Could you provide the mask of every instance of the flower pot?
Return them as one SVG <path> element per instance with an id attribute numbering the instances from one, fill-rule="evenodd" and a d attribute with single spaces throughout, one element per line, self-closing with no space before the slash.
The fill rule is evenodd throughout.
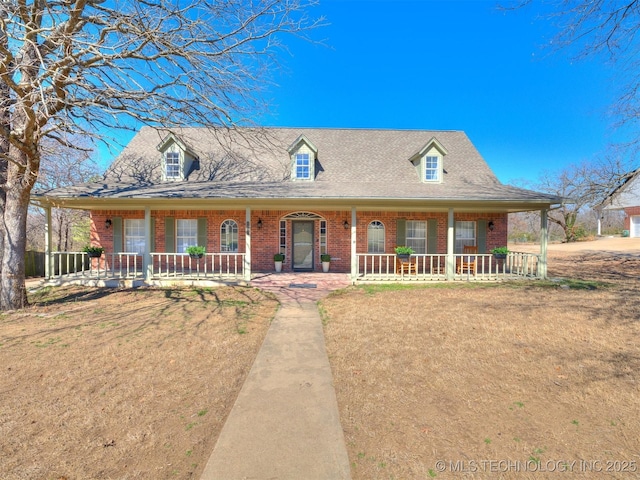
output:
<path id="1" fill-rule="evenodd" d="M 283 262 L 281 261 L 275 261 L 275 271 L 279 273 L 280 272 L 282 271 L 282 266 Z"/>
<path id="2" fill-rule="evenodd" d="M 203 254 L 189 254 L 190 258 L 195 260 L 200 259 L 203 257 Z"/>
<path id="3" fill-rule="evenodd" d="M 502 260 L 506 259 L 507 255 L 506 253 L 501 253 L 503 254 L 498 253 L 493 255 L 496 260 Z"/>
<path id="4" fill-rule="evenodd" d="M 326 273 L 329 271 L 330 266 L 330 262 L 322 262 L 322 270 L 325 274 Z"/>
<path id="5" fill-rule="evenodd" d="M 87 254 L 89 258 L 100 258 L 102 256 L 102 252 L 88 252 Z"/>
<path id="6" fill-rule="evenodd" d="M 410 259 L 411 255 L 409 254 L 397 254 L 397 258 L 403 263 L 408 263 Z"/>

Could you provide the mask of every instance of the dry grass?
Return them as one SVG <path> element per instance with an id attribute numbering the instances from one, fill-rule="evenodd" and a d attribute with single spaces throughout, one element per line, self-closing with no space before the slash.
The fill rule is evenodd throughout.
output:
<path id="1" fill-rule="evenodd" d="M 355 288 L 323 300 L 321 309 L 327 323 L 325 332 L 354 479 L 499 478 L 557 478 L 558 473 L 544 473 L 544 469 L 571 470 L 575 476 L 587 469 L 610 469 L 609 478 L 637 478 L 640 461 L 640 313 L 640 255 L 582 253 L 550 257 L 550 275 L 570 274 L 581 281 L 498 285 L 434 285 L 425 288 L 371 291 Z M 0 316 L 0 476 L 1 480 L 168 479 L 198 479 L 278 306 L 273 297 L 253 289 L 227 288 L 212 290 L 100 290 L 65 288 L 42 293 L 33 308 Z"/>
<path id="2" fill-rule="evenodd" d="M 589 255 L 550 258 L 551 275 L 571 271 L 582 282 L 523 284 L 434 286 L 405 290 L 382 289 L 371 294 L 361 288 L 324 299 L 322 307 L 326 322 L 325 333 L 354 480 L 455 478 L 501 478 L 556 478 L 560 469 L 579 474 L 589 469 L 602 470 L 613 478 L 635 478 L 640 473 L 640 312 L 640 257 Z M 610 283 L 605 287 L 596 280 L 603 277 Z"/>
<path id="3" fill-rule="evenodd" d="M 256 290 L 244 288 L 225 288 L 214 290 L 89 290 L 76 288 L 54 289 L 39 296 L 35 307 L 0 316 L 0 476 L 3 480 L 24 479 L 68 480 L 101 479 L 198 479 L 278 306 L 276 300 Z"/>

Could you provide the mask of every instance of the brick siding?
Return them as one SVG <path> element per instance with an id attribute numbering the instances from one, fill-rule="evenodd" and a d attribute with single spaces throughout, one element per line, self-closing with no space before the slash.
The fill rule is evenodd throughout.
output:
<path id="1" fill-rule="evenodd" d="M 170 217 L 177 219 L 207 218 L 207 252 L 220 252 L 220 226 L 226 220 L 234 220 L 238 225 L 238 252 L 245 252 L 245 210 L 173 210 L 151 211 L 151 215 L 155 220 L 155 252 L 165 252 L 165 218 Z M 425 221 L 432 219 L 437 220 L 437 253 L 447 253 L 447 213 L 368 211 L 357 211 L 357 222 L 356 252 L 364 254 L 367 250 L 367 227 L 369 223 L 376 220 L 382 222 L 385 228 L 385 253 L 393 254 L 396 244 L 396 223 L 398 219 Z M 295 210 L 251 210 L 252 272 L 266 272 L 274 270 L 273 255 L 279 252 L 280 242 L 280 220 Z M 351 229 L 344 229 L 345 220 L 351 225 L 351 210 L 345 210 L 313 212 L 327 221 L 327 251 L 332 257 L 331 272 L 349 272 L 351 263 Z M 114 217 L 125 219 L 144 219 L 144 210 L 104 210 L 91 212 L 91 243 L 105 248 L 106 252 L 113 252 L 113 228 L 106 229 L 105 221 Z M 493 248 L 507 244 L 507 214 L 499 213 L 477 212 L 479 213 L 454 213 L 454 221 L 473 221 L 484 220 L 493 222 L 494 229 L 486 232 L 486 242 L 487 252 Z M 320 240 L 320 222 L 316 220 L 314 236 L 314 266 L 316 271 L 321 271 L 319 244 Z M 288 260 L 283 266 L 283 271 L 291 271 L 291 220 L 287 220 L 287 250 L 285 254 Z M 258 219 L 262 220 L 262 227 L 258 228 Z"/>

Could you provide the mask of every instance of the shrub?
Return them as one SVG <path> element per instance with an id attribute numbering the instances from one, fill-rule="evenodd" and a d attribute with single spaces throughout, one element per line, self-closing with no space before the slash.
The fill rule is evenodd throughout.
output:
<path id="1" fill-rule="evenodd" d="M 275 262 L 280 262 L 284 260 L 284 255 L 280 253 L 276 253 L 273 258 Z"/>
<path id="2" fill-rule="evenodd" d="M 324 262 L 330 262 L 331 258 L 332 257 L 328 254 L 322 254 L 321 257 L 321 261 Z"/>
<path id="3" fill-rule="evenodd" d="M 411 255 L 415 253 L 415 252 L 411 247 L 405 246 L 396 246 L 395 249 L 395 253 L 399 255 Z"/>
<path id="4" fill-rule="evenodd" d="M 186 253 L 193 256 L 199 256 L 204 255 L 205 251 L 205 247 L 201 246 L 190 246 L 186 248 Z"/>

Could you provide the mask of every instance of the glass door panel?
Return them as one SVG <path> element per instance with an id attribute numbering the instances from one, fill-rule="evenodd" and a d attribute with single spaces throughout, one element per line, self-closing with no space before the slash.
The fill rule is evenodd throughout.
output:
<path id="1" fill-rule="evenodd" d="M 314 263 L 313 260 L 314 230 L 314 221 L 292 221 L 293 237 L 293 264 L 292 266 L 294 270 L 313 270 Z"/>

